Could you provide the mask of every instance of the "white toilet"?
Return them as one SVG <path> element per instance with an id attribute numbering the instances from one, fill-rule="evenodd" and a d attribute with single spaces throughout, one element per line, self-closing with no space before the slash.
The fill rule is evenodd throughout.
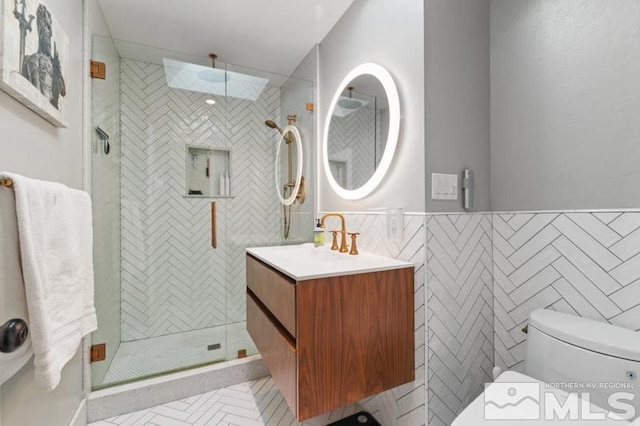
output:
<path id="1" fill-rule="evenodd" d="M 507 425 L 542 425 L 558 423 L 600 425 L 629 425 L 630 421 L 622 421 L 616 414 L 627 420 L 629 416 L 617 413 L 634 413 L 631 421 L 640 415 L 640 334 L 633 331 L 601 322 L 547 310 L 541 309 L 530 313 L 524 374 L 508 371 L 502 374 L 453 421 L 452 426 Z M 553 409 L 562 406 L 569 410 L 568 414 L 555 417 Z M 609 402 L 610 395 L 613 400 L 614 407 Z M 566 398 L 572 398 L 571 403 L 566 403 Z"/>

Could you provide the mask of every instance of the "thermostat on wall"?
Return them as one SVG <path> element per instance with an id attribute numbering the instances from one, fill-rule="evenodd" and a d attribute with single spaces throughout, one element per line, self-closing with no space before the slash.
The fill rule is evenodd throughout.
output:
<path id="1" fill-rule="evenodd" d="M 448 174 L 432 173 L 432 200 L 458 200 L 458 181 L 459 179 L 457 174 Z"/>

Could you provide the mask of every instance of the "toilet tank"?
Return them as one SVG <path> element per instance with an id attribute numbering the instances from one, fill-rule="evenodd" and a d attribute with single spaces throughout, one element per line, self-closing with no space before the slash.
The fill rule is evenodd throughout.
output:
<path id="1" fill-rule="evenodd" d="M 611 409 L 608 399 L 611 394 L 617 392 L 628 392 L 634 394 L 633 400 L 624 402 L 635 406 L 637 417 L 640 413 L 640 333 L 624 328 L 593 320 L 548 310 L 540 309 L 531 313 L 529 320 L 525 364 L 525 374 L 568 392 L 589 393 L 591 402 L 605 409 Z"/>

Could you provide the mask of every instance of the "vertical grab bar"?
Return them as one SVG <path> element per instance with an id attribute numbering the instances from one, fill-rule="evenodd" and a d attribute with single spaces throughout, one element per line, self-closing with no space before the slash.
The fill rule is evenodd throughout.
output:
<path id="1" fill-rule="evenodd" d="M 217 249 L 217 201 L 216 203 L 215 201 L 211 203 L 211 244 L 213 249 Z"/>

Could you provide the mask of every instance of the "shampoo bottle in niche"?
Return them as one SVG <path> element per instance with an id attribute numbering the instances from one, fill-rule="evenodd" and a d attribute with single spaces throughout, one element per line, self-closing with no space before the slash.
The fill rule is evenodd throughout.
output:
<path id="1" fill-rule="evenodd" d="M 315 247 L 320 247 L 324 245 L 324 230 L 321 226 L 320 219 L 317 219 L 316 227 L 314 229 L 314 243 Z"/>
<path id="2" fill-rule="evenodd" d="M 225 178 L 224 173 L 220 173 L 219 180 L 219 195 L 222 196 L 226 195 L 225 192 L 226 185 L 225 184 Z"/>

